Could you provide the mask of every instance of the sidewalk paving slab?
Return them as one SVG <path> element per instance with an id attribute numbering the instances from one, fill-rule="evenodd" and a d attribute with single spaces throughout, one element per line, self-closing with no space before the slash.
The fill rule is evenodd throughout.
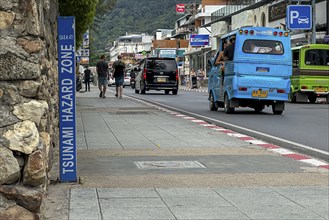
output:
<path id="1" fill-rule="evenodd" d="M 67 220 L 148 219 L 232 219 L 236 220 L 243 219 L 329 219 L 329 179 L 328 170 L 288 158 L 237 138 L 185 119 L 129 98 L 118 99 L 114 97 L 113 91 L 108 91 L 106 100 L 98 98 L 99 91 L 93 86 L 91 92 L 77 94 L 77 143 L 79 183 L 63 183 L 50 185 L 45 204 L 44 220 Z M 196 161 L 207 168 L 171 168 L 141 169 L 136 165 L 136 161 L 192 161 Z M 58 160 L 52 171 L 53 179 L 58 177 Z"/>

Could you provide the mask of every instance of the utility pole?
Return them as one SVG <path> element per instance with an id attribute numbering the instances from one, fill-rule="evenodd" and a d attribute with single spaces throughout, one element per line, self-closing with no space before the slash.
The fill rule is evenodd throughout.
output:
<path id="1" fill-rule="evenodd" d="M 312 0 L 312 42 L 311 40 L 312 44 L 316 44 L 316 23 L 315 6 L 316 0 Z M 327 1 L 327 6 L 328 4 L 328 0 Z M 327 19 L 328 21 L 328 17 L 327 15 Z M 328 27 L 328 22 L 327 25 Z M 327 10 L 328 11 L 328 7 Z M 328 12 L 326 13 L 328 14 Z"/>
<path id="2" fill-rule="evenodd" d="M 326 35 L 329 35 L 329 0 L 325 1 L 327 2 L 326 9 L 327 9 L 326 12 L 326 19 L 327 17 L 326 22 L 326 27 L 327 25 L 326 31 Z"/>

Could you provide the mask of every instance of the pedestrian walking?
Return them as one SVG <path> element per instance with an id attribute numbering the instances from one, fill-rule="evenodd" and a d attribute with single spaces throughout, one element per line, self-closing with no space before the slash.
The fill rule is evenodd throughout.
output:
<path id="1" fill-rule="evenodd" d="M 204 71 L 201 67 L 197 72 L 197 76 L 199 83 L 198 88 L 201 88 L 203 86 L 204 72 Z"/>
<path id="2" fill-rule="evenodd" d="M 98 76 L 98 85 L 100 92 L 99 97 L 102 98 L 106 98 L 106 96 L 105 95 L 108 82 L 109 74 L 108 68 L 108 64 L 109 63 L 105 62 L 105 55 L 101 55 L 100 59 L 101 59 L 96 65 L 96 69 Z"/>
<path id="3" fill-rule="evenodd" d="M 190 80 L 191 84 L 190 88 L 193 89 L 193 88 L 197 88 L 197 78 L 196 73 L 194 69 L 195 68 L 192 68 L 190 74 Z"/>
<path id="4" fill-rule="evenodd" d="M 120 55 L 119 54 L 117 58 L 118 60 L 114 62 L 112 66 L 114 71 L 113 74 L 114 79 L 115 77 L 116 92 L 115 96 L 120 98 L 120 99 L 122 98 L 123 86 L 125 73 L 126 65 L 122 60 L 122 56 Z"/>
<path id="5" fill-rule="evenodd" d="M 90 93 L 90 79 L 91 71 L 87 65 L 86 68 L 84 72 L 84 76 L 85 90 L 86 91 L 88 90 Z"/>

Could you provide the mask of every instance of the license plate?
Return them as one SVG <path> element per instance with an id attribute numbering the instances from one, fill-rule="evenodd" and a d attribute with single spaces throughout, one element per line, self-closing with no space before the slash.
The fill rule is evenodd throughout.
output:
<path id="1" fill-rule="evenodd" d="M 270 68 L 266 67 L 256 67 L 256 72 L 269 72 L 270 70 Z"/>
<path id="2" fill-rule="evenodd" d="M 268 95 L 268 91 L 266 90 L 253 90 L 252 93 L 252 97 L 266 98 Z"/>
<path id="3" fill-rule="evenodd" d="M 166 82 L 166 78 L 162 77 L 158 77 L 157 80 L 157 82 Z"/>
<path id="4" fill-rule="evenodd" d="M 326 90 L 326 88 L 314 88 L 314 91 L 317 92 L 325 92 Z"/>

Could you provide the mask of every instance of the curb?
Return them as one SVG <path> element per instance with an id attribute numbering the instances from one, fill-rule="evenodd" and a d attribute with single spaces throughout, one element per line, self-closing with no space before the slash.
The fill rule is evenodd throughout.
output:
<path id="1" fill-rule="evenodd" d="M 190 91 L 200 92 L 207 93 L 208 91 L 209 90 L 201 89 L 194 89 L 186 88 L 182 87 L 184 88 L 180 88 L 181 90 Z"/>
<path id="2" fill-rule="evenodd" d="M 130 98 L 144 104 L 151 106 L 175 116 L 180 117 L 184 119 L 189 120 L 202 126 L 225 134 L 229 136 L 234 137 L 249 143 L 256 145 L 272 152 L 292 159 L 298 161 L 311 165 L 318 168 L 323 168 L 329 171 L 329 164 L 318 159 L 298 153 L 270 143 L 254 138 L 250 136 L 239 133 L 207 122 L 203 120 L 197 119 L 197 118 L 182 114 L 156 105 L 148 103 L 148 102 L 131 97 Z"/>
<path id="3" fill-rule="evenodd" d="M 162 108 L 163 107 L 157 107 L 157 108 L 167 112 L 178 117 L 181 117 L 187 120 L 189 120 L 207 128 L 227 134 L 229 136 L 237 138 L 244 141 L 261 147 L 278 154 L 295 160 L 309 164 L 316 167 L 323 168 L 329 170 L 329 164 L 320 160 L 309 157 L 286 149 L 279 146 L 268 143 L 254 138 L 250 136 L 239 133 L 236 132 L 216 125 L 210 124 L 206 121 L 197 119 L 193 117 L 188 116 Z"/>

